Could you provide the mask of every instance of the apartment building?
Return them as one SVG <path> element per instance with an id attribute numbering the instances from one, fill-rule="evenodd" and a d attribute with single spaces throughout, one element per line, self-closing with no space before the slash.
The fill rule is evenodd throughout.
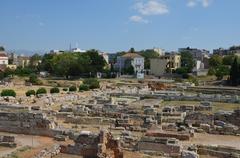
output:
<path id="1" fill-rule="evenodd" d="M 154 58 L 150 59 L 150 72 L 151 74 L 156 76 L 160 76 L 167 72 L 171 72 L 176 69 L 181 67 L 181 56 L 177 54 L 170 54 L 168 55 L 162 56 L 158 58 Z"/>

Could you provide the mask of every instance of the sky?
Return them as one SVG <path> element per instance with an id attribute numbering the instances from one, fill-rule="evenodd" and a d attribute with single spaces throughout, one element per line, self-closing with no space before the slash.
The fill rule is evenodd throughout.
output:
<path id="1" fill-rule="evenodd" d="M 173 51 L 183 47 L 194 47 L 211 50 L 220 47 L 227 48 L 231 46 L 240 44 L 240 11 L 239 13 L 240 0 L 1 0 L 0 19 L 0 44 L 9 50 L 16 50 L 20 49 L 31 50 L 39 50 L 46 51 L 54 49 L 59 49 L 64 50 L 69 49 L 70 43 L 72 47 L 78 47 L 82 49 L 97 49 L 108 52 L 115 53 L 113 52 L 128 50 L 133 47 L 137 50 L 147 49 L 155 47 L 162 48 L 168 51 Z"/>

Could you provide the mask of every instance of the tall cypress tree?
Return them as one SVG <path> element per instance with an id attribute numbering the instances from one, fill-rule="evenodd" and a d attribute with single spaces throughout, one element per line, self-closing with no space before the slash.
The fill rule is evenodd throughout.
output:
<path id="1" fill-rule="evenodd" d="M 239 82 L 240 77 L 239 74 L 239 67 L 238 63 L 237 58 L 235 58 L 233 63 L 232 64 L 230 72 L 230 81 L 232 86 L 237 86 Z"/>

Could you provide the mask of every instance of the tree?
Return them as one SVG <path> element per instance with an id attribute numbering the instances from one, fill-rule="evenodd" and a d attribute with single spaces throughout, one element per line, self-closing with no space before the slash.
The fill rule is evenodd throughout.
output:
<path id="1" fill-rule="evenodd" d="M 44 88 L 39 88 L 36 92 L 37 95 L 42 94 L 46 94 L 47 92 L 48 91 Z"/>
<path id="2" fill-rule="evenodd" d="M 235 58 L 238 58 L 234 55 L 226 55 L 228 56 L 224 56 L 222 60 L 223 65 L 232 65 L 232 63 L 233 63 Z"/>
<path id="3" fill-rule="evenodd" d="M 239 65 L 237 59 L 238 58 L 235 58 L 233 63 L 232 64 L 230 71 L 230 81 L 232 86 L 237 86 L 239 83 L 239 78 L 240 80 L 239 73 L 240 73 L 239 69 Z"/>
<path id="4" fill-rule="evenodd" d="M 144 68 L 146 69 L 150 69 L 150 60 L 151 58 L 155 58 L 159 57 L 159 54 L 153 50 L 152 49 L 148 49 L 146 50 L 140 51 L 139 54 L 140 55 L 144 57 Z"/>
<path id="5" fill-rule="evenodd" d="M 10 89 L 4 89 L 3 91 L 2 89 L 1 96 L 9 96 L 16 97 L 16 92 L 14 90 Z"/>
<path id="6" fill-rule="evenodd" d="M 193 59 L 193 57 L 191 53 L 187 51 L 188 52 L 181 52 L 181 67 L 185 67 L 188 73 L 192 72 L 193 66 L 194 68 L 195 63 Z"/>
<path id="7" fill-rule="evenodd" d="M 218 80 L 224 79 L 222 78 L 226 75 L 229 75 L 229 68 L 228 67 L 223 65 L 218 65 L 220 66 L 217 66 L 215 70 L 215 74 Z"/>
<path id="8" fill-rule="evenodd" d="M 213 55 L 209 60 L 209 63 L 210 67 L 216 67 L 222 65 L 223 61 L 223 58 L 221 56 L 217 55 Z"/>
<path id="9" fill-rule="evenodd" d="M 51 94 L 55 93 L 59 93 L 60 91 L 58 87 L 53 87 L 55 88 L 51 88 L 50 91 Z"/>
<path id="10" fill-rule="evenodd" d="M 25 96 L 29 96 L 34 95 L 35 97 L 36 93 L 35 90 L 28 90 L 25 94 L 27 95 Z"/>
<path id="11" fill-rule="evenodd" d="M 39 80 L 36 74 L 30 74 L 28 82 L 29 82 L 36 85 L 41 85 L 42 84 L 41 80 Z"/>
<path id="12" fill-rule="evenodd" d="M 30 57 L 30 66 L 35 68 L 39 63 L 39 61 L 43 58 L 38 54 L 37 53 L 33 55 Z"/>
<path id="13" fill-rule="evenodd" d="M 131 53 L 135 53 L 135 49 L 133 48 L 134 47 L 130 48 L 129 52 Z"/>
<path id="14" fill-rule="evenodd" d="M 5 51 L 5 48 L 2 46 L 0 46 L 0 51 Z"/>

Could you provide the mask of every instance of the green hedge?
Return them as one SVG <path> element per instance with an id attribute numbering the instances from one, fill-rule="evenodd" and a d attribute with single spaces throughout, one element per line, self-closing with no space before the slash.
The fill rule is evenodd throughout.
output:
<path id="1" fill-rule="evenodd" d="M 89 85 L 85 84 L 81 84 L 79 87 L 79 91 L 88 91 L 89 89 Z"/>
<path id="2" fill-rule="evenodd" d="M 34 95 L 35 97 L 36 93 L 35 90 L 28 90 L 25 94 L 27 95 L 25 96 L 29 96 Z"/>
<path id="3" fill-rule="evenodd" d="M 75 86 L 70 86 L 69 89 L 70 92 L 77 91 L 77 87 Z"/>
<path id="4" fill-rule="evenodd" d="M 55 87 L 53 88 L 51 88 L 50 91 L 51 95 L 53 93 L 59 93 L 60 92 L 59 88 Z"/>
<path id="5" fill-rule="evenodd" d="M 14 90 L 10 89 L 4 89 L 6 90 L 2 90 L 1 95 L 2 96 L 11 96 L 16 97 L 16 92 Z"/>
<path id="6" fill-rule="evenodd" d="M 83 82 L 83 84 L 85 84 L 89 85 L 90 90 L 91 89 L 95 89 L 100 88 L 100 84 L 98 80 L 93 78 L 88 78 L 90 79 L 85 79 Z"/>
<path id="7" fill-rule="evenodd" d="M 47 92 L 48 91 L 44 88 L 39 88 L 36 92 L 37 96 L 39 94 L 46 94 Z"/>

